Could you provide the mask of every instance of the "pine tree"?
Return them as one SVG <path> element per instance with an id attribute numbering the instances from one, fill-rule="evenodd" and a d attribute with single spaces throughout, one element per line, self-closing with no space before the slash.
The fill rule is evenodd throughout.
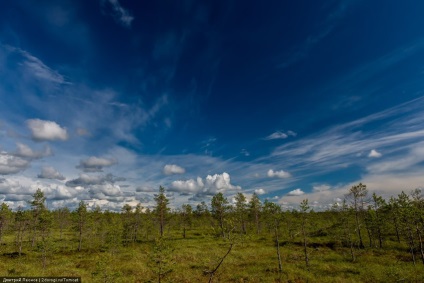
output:
<path id="1" fill-rule="evenodd" d="M 361 223 L 363 218 L 363 214 L 365 198 L 366 197 L 368 192 L 365 184 L 359 183 L 358 185 L 352 186 L 350 190 L 349 191 L 348 196 L 351 200 L 354 209 L 355 215 L 356 228 L 359 240 L 359 246 L 360 248 L 364 248 L 363 239 L 362 240 L 361 229 Z"/>
<path id="2" fill-rule="evenodd" d="M 9 207 L 6 203 L 2 203 L 0 207 L 0 246 L 2 242 L 2 238 L 5 232 L 10 224 L 12 216 L 12 212 Z"/>
<path id="3" fill-rule="evenodd" d="M 246 224 L 247 208 L 246 197 L 241 193 L 237 193 L 237 194 L 235 197 L 235 202 L 236 200 L 235 207 L 235 211 L 237 219 L 240 224 L 241 232 L 245 234 L 246 232 Z"/>
<path id="4" fill-rule="evenodd" d="M 155 195 L 154 199 L 156 202 L 156 206 L 154 211 L 157 217 L 158 223 L 159 221 L 160 231 L 160 236 L 163 237 L 165 224 L 167 219 L 168 213 L 170 209 L 168 207 L 169 201 L 166 196 L 165 194 L 165 190 L 161 185 L 159 189 L 159 194 Z"/>
<path id="5" fill-rule="evenodd" d="M 183 204 L 181 213 L 183 229 L 183 238 L 186 238 L 186 231 L 187 225 L 189 228 L 192 224 L 192 206 L 188 204 Z"/>
<path id="6" fill-rule="evenodd" d="M 309 271 L 309 257 L 307 249 L 307 214 L 310 208 L 309 204 L 308 203 L 308 199 L 306 199 L 302 201 L 300 205 L 301 219 L 301 227 L 303 240 L 304 254 L 306 266 Z"/>
<path id="7" fill-rule="evenodd" d="M 259 234 L 260 232 L 260 214 L 262 209 L 262 205 L 261 202 L 256 193 L 253 193 L 253 194 L 249 202 L 248 208 L 249 210 L 249 215 L 251 219 L 255 224 L 256 229 L 256 233 Z"/>
<path id="8" fill-rule="evenodd" d="M 221 192 L 214 195 L 211 201 L 212 214 L 214 218 L 218 221 L 218 224 L 220 228 L 222 237 L 225 238 L 225 227 L 224 223 L 225 219 L 228 209 L 228 201 Z"/>
<path id="9" fill-rule="evenodd" d="M 76 218 L 78 234 L 79 243 L 78 246 L 78 251 L 81 251 L 82 247 L 82 244 L 83 234 L 87 220 L 87 207 L 84 201 L 80 201 L 79 205 L 76 211 Z"/>
<path id="10" fill-rule="evenodd" d="M 46 198 L 41 190 L 42 189 L 37 189 L 35 193 L 33 195 L 33 200 L 28 203 L 31 205 L 32 219 L 32 233 L 33 231 L 32 238 L 32 247 L 34 247 L 36 242 L 37 232 L 39 224 L 40 216 L 45 209 L 46 211 L 45 202 Z"/>

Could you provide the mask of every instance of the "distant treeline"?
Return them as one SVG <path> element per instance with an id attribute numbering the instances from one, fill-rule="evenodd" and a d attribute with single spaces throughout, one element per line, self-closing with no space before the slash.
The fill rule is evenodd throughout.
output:
<path id="1" fill-rule="evenodd" d="M 315 213 L 310 207 L 307 200 L 302 201 L 299 210 L 283 211 L 281 206 L 267 200 L 262 202 L 255 193 L 248 202 L 242 192 L 235 195 L 235 202 L 232 206 L 222 192 L 214 195 L 209 206 L 204 201 L 195 207 L 186 204 L 171 212 L 165 190 L 162 186 L 155 198 L 156 205 L 153 209 L 143 208 L 140 204 L 135 207 L 125 204 L 120 212 L 104 211 L 98 206 L 91 210 L 87 210 L 87 204 L 82 200 L 73 212 L 66 207 L 48 211 L 45 205 L 46 198 L 39 188 L 29 203 L 31 209 L 12 211 L 5 202 L 1 204 L 0 215 L 0 247 L 3 243 L 14 246 L 17 256 L 35 249 L 47 256 L 53 245 L 67 246 L 79 251 L 89 251 L 109 250 L 171 235 L 179 235 L 183 238 L 188 237 L 195 227 L 196 231 L 230 239 L 235 235 L 271 236 L 275 239 L 278 253 L 282 235 L 290 242 L 303 245 L 306 267 L 309 263 L 308 250 L 311 246 L 308 239 L 312 237 L 324 237 L 332 239 L 326 244 L 347 248 L 350 252 L 350 257 L 354 262 L 359 250 L 369 248 L 389 249 L 388 242 L 397 242 L 405 246 L 413 265 L 420 261 L 424 264 L 423 234 L 424 230 L 424 200 L 419 189 L 409 194 L 402 192 L 397 196 L 386 200 L 375 194 L 369 196 L 365 184 L 359 184 L 352 187 L 341 204 L 335 204 L 330 210 Z"/>

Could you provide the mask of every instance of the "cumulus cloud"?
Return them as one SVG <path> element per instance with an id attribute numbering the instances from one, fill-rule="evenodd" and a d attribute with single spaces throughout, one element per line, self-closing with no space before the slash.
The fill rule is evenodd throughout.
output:
<path id="1" fill-rule="evenodd" d="M 105 183 L 105 184 L 91 186 L 89 190 L 90 195 L 94 198 L 101 199 L 105 197 L 113 197 L 122 196 L 122 192 L 119 185 L 109 183 Z"/>
<path id="2" fill-rule="evenodd" d="M 35 188 L 27 185 L 28 184 L 23 184 L 16 179 L 12 177 L 7 179 L 1 178 L 0 179 L 0 194 L 4 195 L 5 197 L 5 201 L 17 201 L 15 202 L 22 201 L 26 201 L 30 199 L 32 194 L 35 192 Z M 26 183 L 24 179 L 22 179 L 23 183 Z M 22 205 L 25 207 L 26 205 L 27 204 Z"/>
<path id="3" fill-rule="evenodd" d="M 316 192 L 320 192 L 329 190 L 331 187 L 328 185 L 322 184 L 324 185 L 319 185 L 313 186 L 313 191 Z"/>
<path id="4" fill-rule="evenodd" d="M 230 175 L 225 172 L 221 174 L 209 175 L 207 176 L 205 182 L 205 186 L 208 190 L 209 193 L 215 194 L 221 191 L 232 190 L 239 190 L 242 188 L 239 186 L 235 186 L 231 184 Z"/>
<path id="5" fill-rule="evenodd" d="M 14 156 L 9 154 L 5 152 L 0 152 L 0 175 L 16 174 L 17 173 L 24 170 L 25 169 L 29 166 L 30 162 L 27 160 L 20 157 Z"/>
<path id="6" fill-rule="evenodd" d="M 65 177 L 57 171 L 57 170 L 50 166 L 45 166 L 44 168 L 43 166 L 41 173 L 36 177 L 43 179 L 52 179 L 61 180 L 65 180 Z"/>
<path id="7" fill-rule="evenodd" d="M 140 186 L 136 188 L 136 192 L 156 192 L 157 190 L 150 186 L 147 186 L 143 185 L 145 186 Z"/>
<path id="8" fill-rule="evenodd" d="M 260 189 L 255 189 L 255 191 L 254 192 L 258 195 L 262 195 L 266 193 L 266 191 L 262 188 L 258 188 Z"/>
<path id="9" fill-rule="evenodd" d="M 6 194 L 15 193 L 16 191 L 16 187 L 20 186 L 19 185 L 19 183 L 15 182 L 15 181 L 3 178 L 0 178 L 0 194 Z"/>
<path id="10" fill-rule="evenodd" d="M 179 180 L 172 182 L 171 186 L 171 190 L 174 190 L 181 193 L 198 193 L 200 190 L 204 188 L 204 184 L 202 178 L 198 177 L 197 176 L 197 180 L 191 179 L 183 181 L 184 180 Z"/>
<path id="11" fill-rule="evenodd" d="M 103 175 L 99 176 L 93 175 L 83 174 L 79 174 L 81 175 L 77 178 L 66 182 L 65 185 L 69 187 L 86 187 L 95 185 L 112 184 L 119 181 L 124 181 L 125 179 L 120 177 L 116 177 L 111 174 L 108 174 L 104 176 Z"/>
<path id="12" fill-rule="evenodd" d="M 51 200 L 64 200 L 71 199 L 75 197 L 75 195 L 66 188 L 61 186 L 57 188 Z"/>
<path id="13" fill-rule="evenodd" d="M 271 169 L 267 172 L 267 176 L 272 178 L 273 177 L 283 178 L 287 178 L 291 177 L 291 174 L 290 173 L 283 170 L 279 171 L 275 171 Z"/>
<path id="14" fill-rule="evenodd" d="M 116 164 L 117 160 L 116 159 L 108 158 L 101 158 L 92 156 L 85 160 L 81 160 L 79 165 L 76 168 L 83 170 L 85 172 L 103 172 L 103 168 L 105 167 L 109 167 Z"/>
<path id="15" fill-rule="evenodd" d="M 68 134 L 66 128 L 63 128 L 55 122 L 37 119 L 31 119 L 26 121 L 27 126 L 31 131 L 33 140 L 38 141 L 49 141 L 60 140 L 64 141 L 68 139 Z"/>
<path id="16" fill-rule="evenodd" d="M 382 155 L 381 153 L 374 149 L 372 149 L 369 154 L 368 157 L 373 158 L 378 158 L 382 156 Z"/>
<path id="17" fill-rule="evenodd" d="M 103 0 L 103 3 L 108 5 L 111 9 L 111 15 L 115 21 L 125 27 L 129 28 L 134 18 L 127 9 L 123 8 L 119 2 L 118 0 Z"/>
<path id="18" fill-rule="evenodd" d="M 186 194 L 196 194 L 197 197 L 208 195 L 213 195 L 219 192 L 224 192 L 234 190 L 241 190 L 241 187 L 232 185 L 230 175 L 225 172 L 221 174 L 208 175 L 204 180 L 198 176 L 196 180 L 192 179 L 182 181 L 180 180 L 172 182 L 171 187 L 169 190 Z"/>
<path id="19" fill-rule="evenodd" d="M 166 164 L 163 169 L 163 173 L 167 175 L 177 174 L 181 174 L 185 173 L 185 169 L 184 168 L 174 164 L 170 165 L 171 164 Z"/>
<path id="20" fill-rule="evenodd" d="M 294 190 L 289 192 L 287 195 L 290 196 L 299 196 L 305 194 L 300 188 L 298 188 Z"/>
<path id="21" fill-rule="evenodd" d="M 25 158 L 30 160 L 37 159 L 48 156 L 51 156 L 52 154 L 51 148 L 47 146 L 44 151 L 35 151 L 28 146 L 24 144 L 20 143 L 17 143 L 17 149 L 15 153 L 14 154 L 15 156 Z"/>

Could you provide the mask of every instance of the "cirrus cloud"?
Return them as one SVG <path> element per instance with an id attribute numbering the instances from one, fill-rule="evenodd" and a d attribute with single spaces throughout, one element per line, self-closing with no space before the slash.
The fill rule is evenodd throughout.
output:
<path id="1" fill-rule="evenodd" d="M 103 0 L 103 5 L 108 4 L 109 8 L 111 9 L 110 14 L 116 22 L 127 28 L 131 27 L 131 24 L 134 19 L 134 18 L 127 9 L 123 8 L 119 2 L 118 0 Z"/>

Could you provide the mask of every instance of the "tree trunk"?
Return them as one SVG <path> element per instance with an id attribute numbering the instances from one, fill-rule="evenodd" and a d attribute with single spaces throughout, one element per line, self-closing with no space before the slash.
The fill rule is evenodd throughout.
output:
<path id="1" fill-rule="evenodd" d="M 82 243 L 82 227 L 80 224 L 79 231 L 79 240 L 78 251 L 81 251 Z"/>
<path id="2" fill-rule="evenodd" d="M 410 227 L 408 227 L 408 235 L 409 239 L 410 251 L 413 261 L 413 264 L 416 265 L 415 254 L 415 250 L 414 245 L 415 245 L 413 237 L 413 234 Z"/>
<path id="3" fill-rule="evenodd" d="M 395 217 L 393 218 L 395 229 L 396 234 L 398 243 L 401 243 L 400 234 L 399 230 L 398 221 L 397 217 Z"/>
<path id="4" fill-rule="evenodd" d="M 282 265 L 280 251 L 278 229 L 278 222 L 276 219 L 274 223 L 275 227 L 274 226 L 275 230 L 276 244 L 277 253 L 278 263 L 278 268 L 279 274 L 281 277 L 282 271 Z"/>
<path id="5" fill-rule="evenodd" d="M 420 247 L 420 253 L 422 261 L 423 265 L 424 263 L 424 249 L 422 241 L 421 231 L 420 231 L 418 223 L 417 222 L 416 229 L 417 233 Z"/>
<path id="6" fill-rule="evenodd" d="M 309 272 L 309 259 L 307 249 L 307 242 L 305 226 L 305 219 L 303 219 L 302 224 L 302 229 L 303 241 L 304 253 L 306 266 Z M 303 216 L 304 218 L 304 215 Z"/>
<path id="7" fill-rule="evenodd" d="M 363 241 L 362 238 L 360 226 L 359 219 L 359 212 L 356 207 L 356 204 L 355 207 L 355 219 L 357 228 L 357 232 L 359 239 L 359 248 L 363 249 L 364 247 Z"/>

